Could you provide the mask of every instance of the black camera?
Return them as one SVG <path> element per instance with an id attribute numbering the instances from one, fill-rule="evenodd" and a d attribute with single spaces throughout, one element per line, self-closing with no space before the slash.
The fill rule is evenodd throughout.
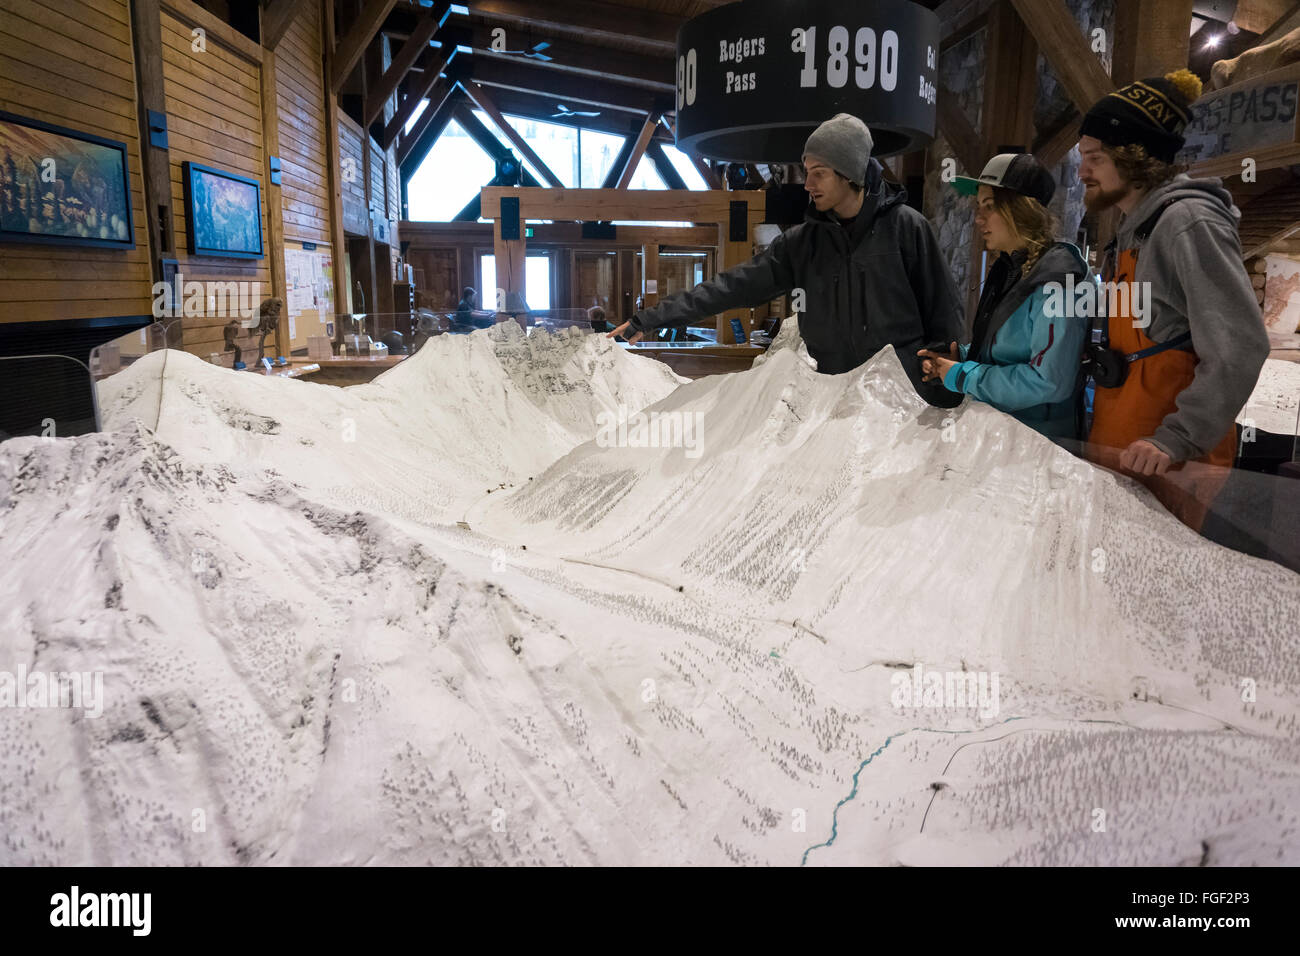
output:
<path id="1" fill-rule="evenodd" d="M 1097 344 L 1090 344 L 1087 349 L 1087 373 L 1094 381 L 1098 387 L 1109 388 L 1119 388 L 1127 378 L 1129 364 L 1125 355 L 1119 351 Z"/>

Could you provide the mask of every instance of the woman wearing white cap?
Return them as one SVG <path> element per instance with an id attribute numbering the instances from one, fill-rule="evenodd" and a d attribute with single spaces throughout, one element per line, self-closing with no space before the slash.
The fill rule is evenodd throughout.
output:
<path id="1" fill-rule="evenodd" d="M 1047 208 L 1056 187 L 1052 177 L 1030 154 L 1005 154 L 992 158 L 978 179 L 958 177 L 953 186 L 963 195 L 977 196 L 976 226 L 989 252 L 1000 254 L 985 281 L 973 324 L 971 345 L 951 343 L 947 354 L 926 350 L 919 351 L 926 381 L 941 381 L 947 389 L 990 404 L 1050 438 L 1079 438 L 1079 399 L 1083 384 L 1081 364 L 1088 323 L 1084 316 L 1069 316 L 1071 303 L 1057 290 L 1054 309 L 1046 307 L 1054 289 L 1066 288 L 1067 276 L 1073 275 L 1075 286 L 1091 278 L 1087 265 L 1076 245 L 1055 238 L 1053 217 Z"/>

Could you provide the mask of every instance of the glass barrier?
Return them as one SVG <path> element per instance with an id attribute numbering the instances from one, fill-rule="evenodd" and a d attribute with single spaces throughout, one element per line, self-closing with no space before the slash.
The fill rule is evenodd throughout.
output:
<path id="1" fill-rule="evenodd" d="M 134 418 L 151 430 L 157 429 L 163 387 L 164 359 L 142 362 L 148 355 L 168 349 L 182 349 L 182 318 L 172 318 L 158 321 L 137 331 L 128 333 L 92 349 L 89 355 L 89 372 L 94 383 L 101 429 L 110 430 L 126 426 Z"/>
<path id="2" fill-rule="evenodd" d="M 311 319 L 313 327 L 306 332 L 306 355 L 300 345 L 295 351 L 295 360 L 321 361 L 342 358 L 380 358 L 391 355 L 412 354 L 433 335 L 468 334 L 507 321 L 515 321 L 529 335 L 536 329 L 555 331 L 571 328 L 601 334 L 613 330 L 616 323 L 610 320 L 592 320 L 586 308 L 535 309 L 526 311 L 440 310 L 421 308 L 413 312 L 387 313 L 337 313 Z M 639 341 L 636 346 L 699 346 L 717 343 L 716 327 L 692 326 L 679 329 L 661 329 Z M 211 355 L 211 361 L 233 367 L 229 352 Z M 770 340 L 761 338 L 751 343 L 766 347 Z M 256 365 L 255 357 L 245 365 Z M 242 338 L 238 342 L 247 350 Z"/>
<path id="3" fill-rule="evenodd" d="M 93 432 L 100 428 L 94 383 L 87 366 L 73 357 L 50 355 L 0 356 L 0 441 L 21 436 L 65 437 Z"/>

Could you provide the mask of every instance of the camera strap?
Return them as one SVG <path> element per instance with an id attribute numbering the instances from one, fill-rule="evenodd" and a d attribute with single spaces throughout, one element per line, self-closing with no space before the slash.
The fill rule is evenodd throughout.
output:
<path id="1" fill-rule="evenodd" d="M 1134 230 L 1134 236 L 1139 250 L 1149 238 L 1164 212 L 1177 201 L 1177 196 L 1164 201 L 1157 210 Z M 1102 276 L 1104 281 L 1113 281 L 1118 260 L 1118 235 L 1107 244 L 1103 256 Z M 1110 349 L 1108 329 L 1109 316 L 1094 316 L 1089 340 L 1103 349 Z M 1168 342 L 1124 356 L 1128 363 L 1183 344 L 1191 339 L 1189 332 Z M 1136 266 L 1132 280 L 1136 282 Z M 1135 259 L 1139 253 L 1135 250 Z"/>
<path id="2" fill-rule="evenodd" d="M 1191 341 L 1191 335 L 1190 330 L 1163 343 L 1159 343 L 1151 347 L 1124 355 L 1125 362 L 1131 363 L 1179 346 Z"/>

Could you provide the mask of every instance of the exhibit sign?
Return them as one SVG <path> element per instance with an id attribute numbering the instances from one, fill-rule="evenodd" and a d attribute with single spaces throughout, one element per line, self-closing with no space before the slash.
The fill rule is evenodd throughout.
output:
<path id="1" fill-rule="evenodd" d="M 1243 160 L 1252 160 L 1257 171 L 1297 163 L 1297 111 L 1300 104 L 1300 67 L 1292 65 L 1204 95 L 1192 105 L 1190 121 L 1185 131 L 1186 143 L 1175 159 L 1198 175 L 1240 175 L 1243 171 Z"/>
<path id="2" fill-rule="evenodd" d="M 847 4 L 839 0 L 807 0 L 796 5 L 783 0 L 748 0 L 714 9 L 683 24 L 678 33 L 676 71 L 677 142 L 680 148 L 701 156 L 731 162 L 799 162 L 806 139 L 818 125 L 841 111 L 860 117 L 871 128 L 878 157 L 928 146 L 935 134 L 940 24 L 936 14 L 908 0 L 876 0 Z"/>

